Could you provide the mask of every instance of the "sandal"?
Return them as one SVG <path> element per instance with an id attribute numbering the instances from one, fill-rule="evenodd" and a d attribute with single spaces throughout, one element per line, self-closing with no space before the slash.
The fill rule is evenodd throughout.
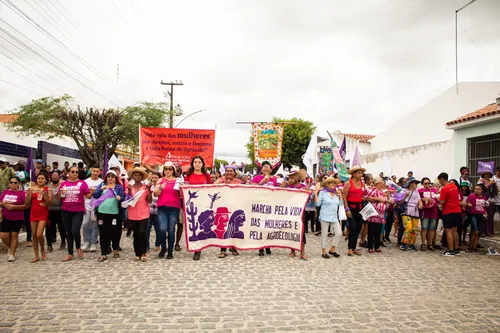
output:
<path id="1" fill-rule="evenodd" d="M 73 256 L 74 255 L 69 255 L 69 254 L 61 261 L 64 262 L 70 261 L 74 259 Z"/>
<path id="2" fill-rule="evenodd" d="M 380 253 L 384 252 L 380 249 L 376 249 L 375 252 Z"/>
<path id="3" fill-rule="evenodd" d="M 435 251 L 435 248 L 433 246 L 429 246 L 428 249 L 430 251 Z"/>
<path id="4" fill-rule="evenodd" d="M 421 251 L 425 251 L 427 249 L 426 245 L 422 244 L 420 248 L 421 248 Z"/>
<path id="5" fill-rule="evenodd" d="M 240 254 L 239 253 L 236 249 L 232 248 L 229 249 L 229 250 L 232 254 L 232 255 L 236 256 Z"/>
<path id="6" fill-rule="evenodd" d="M 35 259 L 31 260 L 31 263 L 35 263 L 41 260 L 38 258 L 33 258 Z"/>
<path id="7" fill-rule="evenodd" d="M 291 251 L 293 252 L 290 252 L 289 257 L 295 257 L 296 255 L 295 251 Z"/>
<path id="8" fill-rule="evenodd" d="M 224 252 L 220 252 L 218 258 L 223 258 L 227 257 L 227 254 Z"/>
<path id="9" fill-rule="evenodd" d="M 78 258 L 81 259 L 83 259 L 84 255 L 83 251 L 81 250 L 83 249 L 77 249 L 78 254 Z"/>
<path id="10" fill-rule="evenodd" d="M 105 255 L 100 256 L 97 260 L 99 262 L 103 262 L 107 260 L 107 256 Z"/>
<path id="11" fill-rule="evenodd" d="M 139 256 L 135 256 L 134 259 L 135 261 L 139 261 L 141 258 Z"/>
<path id="12" fill-rule="evenodd" d="M 354 254 L 359 256 L 363 254 L 358 250 L 354 250 L 353 252 Z"/>
<path id="13" fill-rule="evenodd" d="M 175 245 L 175 251 L 181 251 L 181 249 L 180 245 Z"/>
<path id="14" fill-rule="evenodd" d="M 352 256 L 353 254 L 353 252 L 350 248 L 347 252 L 348 257 L 349 256 Z"/>
<path id="15" fill-rule="evenodd" d="M 144 255 L 139 259 L 143 262 L 147 262 L 148 259 L 146 255 Z"/>
<path id="16" fill-rule="evenodd" d="M 305 254 L 301 254 L 300 257 L 301 260 L 307 261 L 308 260 Z"/>
<path id="17" fill-rule="evenodd" d="M 119 258 L 120 256 L 120 252 L 119 254 L 118 250 L 115 250 L 113 253 L 113 257 L 115 258 Z"/>
<path id="18" fill-rule="evenodd" d="M 42 252 L 42 256 L 41 254 L 42 260 L 46 260 L 47 259 L 47 255 L 46 252 Z"/>

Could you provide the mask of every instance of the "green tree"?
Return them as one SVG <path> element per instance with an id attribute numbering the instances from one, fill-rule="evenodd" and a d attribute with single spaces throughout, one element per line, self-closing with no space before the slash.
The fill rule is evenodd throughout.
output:
<path id="1" fill-rule="evenodd" d="M 286 168 L 290 168 L 294 165 L 304 167 L 302 161 L 302 157 L 305 153 L 310 140 L 315 130 L 315 126 L 312 122 L 297 118 L 287 119 L 273 117 L 272 122 L 278 123 L 285 122 L 295 122 L 295 124 L 285 124 L 284 130 L 282 150 L 282 157 L 281 162 Z M 252 133 L 249 140 L 245 146 L 247 150 L 248 158 L 252 161 L 254 161 L 254 139 Z"/>
<path id="2" fill-rule="evenodd" d="M 225 160 L 215 158 L 214 160 L 214 164 L 213 171 L 211 172 L 215 173 L 215 171 L 219 171 L 220 169 L 221 163 L 224 166 L 229 165 L 229 162 Z"/>
<path id="3" fill-rule="evenodd" d="M 159 127 L 165 120 L 166 114 L 162 106 L 155 103 L 144 102 L 122 109 L 112 109 L 82 108 L 76 104 L 73 98 L 68 95 L 58 97 L 44 97 L 33 101 L 29 104 L 21 106 L 10 112 L 18 117 L 8 125 L 10 130 L 22 136 L 30 135 L 47 139 L 56 138 L 70 138 L 75 142 L 83 161 L 87 166 L 94 165 L 103 166 L 104 149 L 107 145 L 109 155 L 114 154 L 117 147 L 134 149 L 138 146 L 139 138 L 139 126 L 148 127 Z"/>

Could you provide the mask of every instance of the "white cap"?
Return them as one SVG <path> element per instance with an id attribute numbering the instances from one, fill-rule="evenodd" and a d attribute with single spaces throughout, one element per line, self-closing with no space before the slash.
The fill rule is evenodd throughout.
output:
<path id="1" fill-rule="evenodd" d="M 4 163 L 8 161 L 7 160 L 5 157 L 0 157 L 0 162 Z"/>
<path id="2" fill-rule="evenodd" d="M 174 164 L 172 164 L 174 163 L 170 161 L 166 161 L 163 166 L 166 167 L 173 167 L 175 168 Z"/>
<path id="3" fill-rule="evenodd" d="M 106 176 L 109 174 L 113 174 L 116 178 L 117 176 L 117 175 L 115 171 L 113 170 L 108 170 L 106 174 Z"/>

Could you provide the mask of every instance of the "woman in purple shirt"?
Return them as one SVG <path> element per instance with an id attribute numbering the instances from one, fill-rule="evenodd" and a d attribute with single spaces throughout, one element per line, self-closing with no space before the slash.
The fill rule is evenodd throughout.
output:
<path id="1" fill-rule="evenodd" d="M 431 182 L 429 178 L 425 177 L 422 181 L 423 188 L 420 188 L 418 191 L 422 200 L 422 209 L 420 210 L 421 224 L 421 239 L 422 243 L 421 248 L 423 251 L 427 249 L 434 251 L 433 243 L 434 237 L 437 227 L 438 216 L 439 212 L 438 209 L 437 190 L 431 186 Z"/>
<path id="2" fill-rule="evenodd" d="M 263 161 L 261 167 L 261 174 L 256 176 L 252 179 L 252 184 L 254 184 L 262 186 L 268 186 L 275 187 L 279 184 L 277 184 L 277 180 L 275 176 L 271 176 L 272 167 L 270 162 L 266 161 Z M 264 256 L 264 249 L 260 249 L 258 254 L 260 257 Z M 271 249 L 269 248 L 265 248 L 265 250 L 266 254 L 271 255 Z"/>
<path id="3" fill-rule="evenodd" d="M 90 199 L 92 195 L 86 182 L 78 179 L 78 167 L 75 166 L 70 168 L 67 180 L 62 183 L 59 190 L 58 196 L 61 202 L 61 209 L 63 222 L 67 233 L 67 243 L 68 255 L 63 260 L 63 262 L 73 260 L 73 240 L 74 242 L 80 259 L 83 258 L 83 252 L 81 249 L 81 229 L 85 207 L 85 198 Z"/>

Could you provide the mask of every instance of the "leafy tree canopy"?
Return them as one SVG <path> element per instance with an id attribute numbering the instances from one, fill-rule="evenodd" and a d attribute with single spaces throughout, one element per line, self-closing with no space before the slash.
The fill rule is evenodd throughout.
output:
<path id="1" fill-rule="evenodd" d="M 57 137 L 62 138 L 70 138 L 75 142 L 83 161 L 87 166 L 96 165 L 103 166 L 104 149 L 107 145 L 109 155 L 113 154 L 118 147 L 135 149 L 138 145 L 139 139 L 139 126 L 146 127 L 160 127 L 164 122 L 167 115 L 166 111 L 168 107 L 162 103 L 141 102 L 135 105 L 120 109 L 81 108 L 70 95 L 66 95 L 59 97 L 45 97 L 35 100 L 10 112 L 18 117 L 8 125 L 10 130 L 22 137 L 29 135 L 49 139 Z"/>

